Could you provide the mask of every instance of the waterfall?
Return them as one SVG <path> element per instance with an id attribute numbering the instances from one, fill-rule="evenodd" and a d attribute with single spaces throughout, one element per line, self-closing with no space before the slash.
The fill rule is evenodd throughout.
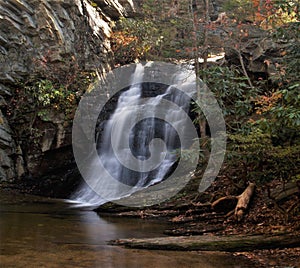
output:
<path id="1" fill-rule="evenodd" d="M 123 192 L 121 197 L 127 196 L 135 192 L 138 188 L 151 186 L 164 180 L 176 165 L 177 160 L 176 150 L 182 147 L 175 129 L 173 125 L 184 126 L 186 118 L 180 112 L 172 107 L 168 110 L 164 111 L 163 119 L 157 119 L 157 115 L 161 112 L 158 108 L 163 100 L 172 102 L 179 106 L 183 111 L 188 112 L 190 104 L 190 97 L 174 87 L 164 85 L 164 89 L 157 92 L 150 97 L 143 97 L 144 92 L 149 90 L 149 85 L 142 83 L 145 67 L 141 64 L 137 64 L 135 71 L 131 78 L 131 86 L 119 95 L 116 107 L 110 117 L 105 123 L 102 133 L 96 139 L 98 156 L 106 170 L 114 179 L 126 185 L 131 186 L 129 191 Z M 118 189 L 111 188 L 111 185 L 103 184 L 99 177 L 107 175 L 104 174 L 93 174 L 92 188 L 96 191 L 92 190 L 87 184 L 83 184 L 78 191 L 73 194 L 72 199 L 80 203 L 88 205 L 101 205 L 107 201 L 97 194 L 97 189 L 105 190 L 108 197 L 111 193 L 113 197 Z M 158 139 L 163 140 L 165 145 L 162 150 L 154 155 L 150 148 L 151 142 Z M 152 157 L 160 163 L 152 169 L 147 171 L 145 161 Z M 121 160 L 127 161 L 130 167 L 133 157 L 138 161 L 138 168 L 131 168 L 125 165 Z M 129 147 L 124 145 L 124 137 L 128 139 Z M 129 130 L 128 129 L 131 125 L 135 126 Z M 115 155 L 117 150 L 118 156 Z"/>

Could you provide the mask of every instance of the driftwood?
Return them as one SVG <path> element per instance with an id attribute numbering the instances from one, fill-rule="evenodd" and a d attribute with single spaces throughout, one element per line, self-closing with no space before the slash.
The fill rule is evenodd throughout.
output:
<path id="1" fill-rule="evenodd" d="M 130 248 L 161 250 L 172 250 L 189 251 L 193 250 L 208 251 L 226 251 L 231 252 L 246 251 L 250 251 L 258 249 L 266 249 L 279 248 L 296 247 L 300 247 L 300 234 L 293 234 L 269 235 L 271 236 L 263 235 L 250 235 L 214 236 L 204 235 L 206 236 L 195 236 L 163 237 L 139 239 L 123 239 L 111 241 L 108 244 L 123 246 Z"/>
<path id="2" fill-rule="evenodd" d="M 255 188 L 255 184 L 250 182 L 248 186 L 242 194 L 237 197 L 238 199 L 237 205 L 236 205 L 234 214 L 237 221 L 239 221 L 243 218 L 244 214 L 247 209 L 249 204 Z"/>
<path id="3" fill-rule="evenodd" d="M 255 187 L 255 183 L 249 183 L 249 184 L 242 194 L 238 196 L 228 196 L 222 197 L 218 199 L 211 204 L 212 209 L 215 211 L 221 212 L 222 211 L 228 215 L 230 215 L 234 214 L 235 217 L 237 221 L 240 221 L 243 217 L 247 209 L 254 192 Z"/>

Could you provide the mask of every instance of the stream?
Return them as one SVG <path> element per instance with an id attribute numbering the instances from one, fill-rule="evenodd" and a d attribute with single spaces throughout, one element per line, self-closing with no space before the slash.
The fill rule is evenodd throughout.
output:
<path id="1" fill-rule="evenodd" d="M 230 254 L 214 252 L 185 252 L 125 249 L 121 247 L 109 246 L 106 241 L 121 238 L 163 236 L 162 232 L 166 228 L 166 224 L 156 221 L 111 217 L 99 217 L 97 213 L 85 208 L 75 208 L 63 200 L 51 199 L 19 194 L 12 192 L 0 192 L 0 267 L 118 267 L 201 267 L 205 268 L 216 267 L 253 267 L 252 263 L 240 257 L 236 257 Z"/>

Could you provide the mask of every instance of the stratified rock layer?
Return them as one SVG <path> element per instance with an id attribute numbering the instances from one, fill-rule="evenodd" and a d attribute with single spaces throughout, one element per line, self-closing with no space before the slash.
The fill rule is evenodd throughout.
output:
<path id="1" fill-rule="evenodd" d="M 35 126 L 42 135 L 37 140 L 33 140 L 35 135 L 26 135 L 32 131 L 32 123 L 30 119 L 32 115 L 32 111 L 16 124 L 10 116 L 11 107 L 22 110 L 22 106 L 14 106 L 12 102 L 17 102 L 21 92 L 25 90 L 22 86 L 27 81 L 37 81 L 42 77 L 52 77 L 57 80 L 62 79 L 67 76 L 71 68 L 76 67 L 78 72 L 87 71 L 97 71 L 100 75 L 110 69 L 112 56 L 110 44 L 111 29 L 113 22 L 121 16 L 125 16 L 134 12 L 132 0 L 101 0 L 92 2 L 85 0 L 9 0 L 0 2 L 0 181 L 10 181 L 20 177 L 30 178 L 39 177 L 61 169 L 67 172 L 66 168 L 70 163 L 72 157 L 71 140 L 71 124 L 66 122 L 64 115 L 60 112 L 49 114 L 47 122 L 40 120 Z M 35 143 L 35 149 L 30 145 Z"/>

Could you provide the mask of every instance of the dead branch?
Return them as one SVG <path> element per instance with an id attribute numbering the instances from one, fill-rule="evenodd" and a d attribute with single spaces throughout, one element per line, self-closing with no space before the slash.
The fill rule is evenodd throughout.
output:
<path id="1" fill-rule="evenodd" d="M 236 220 L 239 221 L 243 218 L 244 214 L 247 209 L 254 192 L 255 187 L 255 183 L 249 183 L 249 184 L 242 194 L 238 196 L 228 196 L 222 197 L 218 199 L 211 204 L 211 207 L 214 211 L 227 213 L 226 216 L 227 217 L 233 214 Z"/>
<path id="2" fill-rule="evenodd" d="M 226 196 L 218 199 L 211 204 L 211 206 L 214 211 L 221 212 L 221 211 L 226 213 L 227 212 L 234 210 L 235 207 L 237 203 L 238 197 L 236 196 Z"/>
<path id="3" fill-rule="evenodd" d="M 243 219 L 244 214 L 247 209 L 254 192 L 255 186 L 256 186 L 255 183 L 249 183 L 248 187 L 245 190 L 242 194 L 237 197 L 238 199 L 237 206 L 236 204 L 235 212 L 234 214 L 237 221 L 241 221 L 242 217 Z"/>

